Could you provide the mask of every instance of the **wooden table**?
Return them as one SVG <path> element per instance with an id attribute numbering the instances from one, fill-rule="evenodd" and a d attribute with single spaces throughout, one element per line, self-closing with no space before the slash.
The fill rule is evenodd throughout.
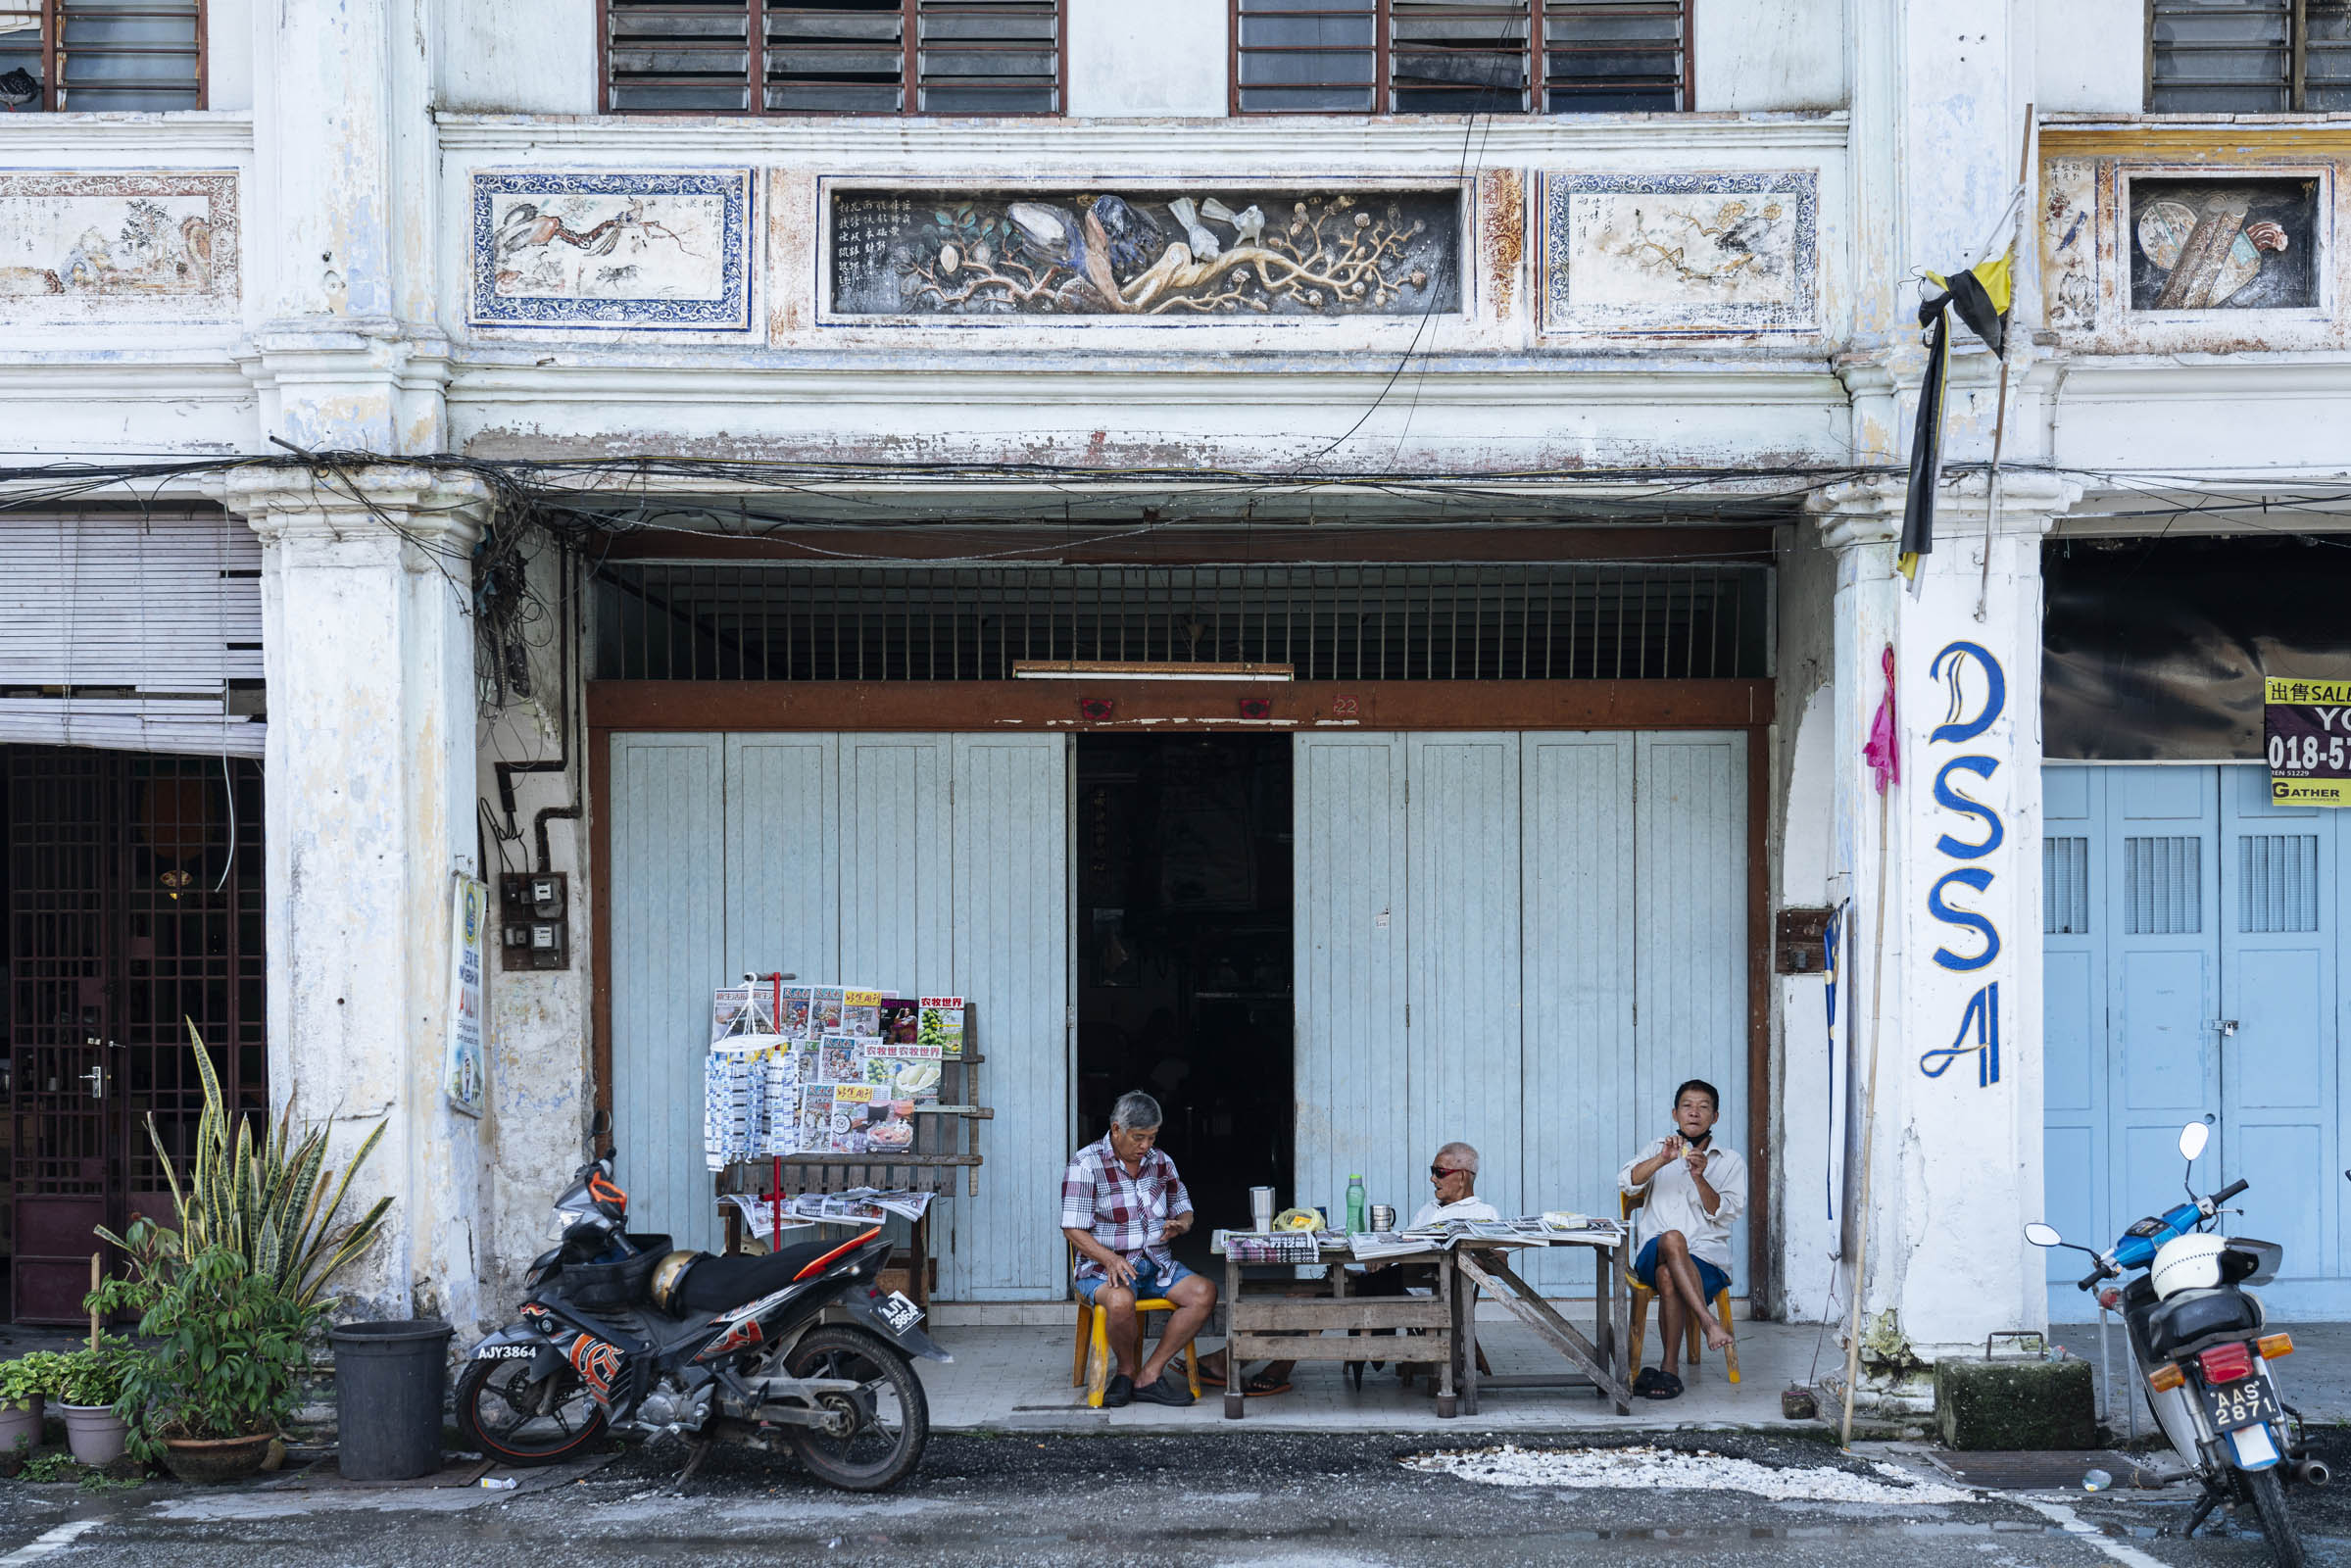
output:
<path id="1" fill-rule="evenodd" d="M 1459 1358 L 1455 1325 L 1455 1271 L 1453 1255 L 1440 1249 L 1381 1259 L 1385 1262 L 1434 1265 L 1438 1286 L 1434 1296 L 1348 1296 L 1347 1264 L 1355 1260 L 1349 1247 L 1339 1245 L 1320 1248 L 1317 1258 L 1329 1276 L 1322 1282 L 1281 1282 L 1280 1290 L 1244 1291 L 1243 1260 L 1226 1253 L 1223 1300 L 1228 1314 L 1225 1418 L 1242 1419 L 1246 1405 L 1241 1368 L 1246 1359 L 1346 1362 L 1377 1360 L 1434 1362 L 1438 1370 L 1437 1416 L 1449 1419 L 1458 1413 L 1454 1367 Z M 1407 1348 L 1396 1340 L 1373 1341 L 1325 1331 L 1420 1329 L 1424 1337 Z M 1300 1285 L 1328 1286 L 1327 1294 L 1291 1294 Z"/>
<path id="2" fill-rule="evenodd" d="M 1476 1299 L 1481 1286 L 1578 1369 L 1578 1374 L 1540 1374 L 1486 1378 L 1483 1387 L 1511 1389 L 1592 1387 L 1612 1399 L 1618 1416 L 1632 1413 L 1631 1368 L 1624 1364 L 1630 1346 L 1629 1293 L 1624 1284 L 1630 1235 L 1615 1239 L 1555 1237 L 1543 1243 L 1462 1241 L 1453 1249 L 1451 1270 L 1452 1368 L 1460 1389 L 1463 1413 L 1478 1414 L 1481 1381 L 1477 1366 Z M 1507 1254 L 1524 1247 L 1580 1246 L 1591 1249 L 1595 1270 L 1592 1339 L 1582 1335 L 1532 1286 L 1511 1269 Z"/>

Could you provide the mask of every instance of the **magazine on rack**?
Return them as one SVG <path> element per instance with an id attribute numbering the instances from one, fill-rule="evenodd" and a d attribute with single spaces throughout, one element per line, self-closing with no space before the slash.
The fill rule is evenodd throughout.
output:
<path id="1" fill-rule="evenodd" d="M 813 987 L 803 985 L 785 985 L 780 989 L 781 1003 L 776 1023 L 778 1032 L 790 1040 L 803 1041 L 810 1038 L 813 993 Z"/>
<path id="2" fill-rule="evenodd" d="M 885 997 L 880 1004 L 881 1028 L 879 1037 L 887 1043 L 909 1045 L 916 1044 L 919 1024 L 919 1004 L 916 1000 Z"/>
<path id="3" fill-rule="evenodd" d="M 818 1076 L 826 1081 L 836 1083 L 862 1082 L 864 1078 L 861 1043 L 853 1037 L 838 1033 L 825 1036 L 821 1045 L 818 1065 Z"/>
<path id="4" fill-rule="evenodd" d="M 713 995 L 711 1042 L 747 1034 L 777 1033 L 772 1015 L 774 991 L 768 986 L 748 985 L 716 988 Z"/>
<path id="5" fill-rule="evenodd" d="M 811 988 L 811 1009 L 808 1030 L 811 1038 L 819 1038 L 825 1035 L 843 1033 L 844 989 L 837 986 L 819 986 Z"/>
<path id="6" fill-rule="evenodd" d="M 945 1059 L 959 1059 L 962 1054 L 966 1027 L 966 1004 L 961 997 L 923 997 L 919 1003 L 918 1044 L 940 1046 Z"/>
<path id="7" fill-rule="evenodd" d="M 938 1104 L 941 1076 L 942 1047 L 867 1042 L 863 1054 L 864 1079 L 896 1101 L 906 1101 L 916 1104 Z"/>
<path id="8" fill-rule="evenodd" d="M 841 1031 L 862 1040 L 875 1040 L 881 1038 L 881 993 L 877 990 L 851 988 L 843 992 Z"/>
<path id="9" fill-rule="evenodd" d="M 868 1133 L 872 1124 L 888 1114 L 888 1101 L 877 1102 L 873 1086 L 862 1082 L 841 1082 L 834 1085 L 830 1130 L 830 1152 L 866 1154 L 869 1151 Z"/>

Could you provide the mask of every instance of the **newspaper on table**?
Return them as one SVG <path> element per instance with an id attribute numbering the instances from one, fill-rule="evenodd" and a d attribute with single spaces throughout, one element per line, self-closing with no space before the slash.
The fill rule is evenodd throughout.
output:
<path id="1" fill-rule="evenodd" d="M 1227 1256 L 1242 1262 L 1301 1264 L 1318 1262 L 1323 1242 L 1320 1233 L 1304 1231 L 1249 1232 L 1222 1230 L 1214 1233 Z"/>
<path id="2" fill-rule="evenodd" d="M 1513 1228 L 1529 1238 L 1546 1241 L 1569 1240 L 1584 1243 L 1597 1243 L 1612 1246 L 1621 1244 L 1625 1234 L 1624 1225 L 1612 1218 L 1587 1215 L 1573 1211 L 1546 1211 L 1539 1215 L 1524 1216 L 1512 1221 Z"/>
<path id="3" fill-rule="evenodd" d="M 1397 1231 L 1350 1233 L 1347 1241 L 1357 1261 L 1370 1261 L 1424 1252 L 1430 1250 L 1430 1244 L 1424 1240 Z"/>

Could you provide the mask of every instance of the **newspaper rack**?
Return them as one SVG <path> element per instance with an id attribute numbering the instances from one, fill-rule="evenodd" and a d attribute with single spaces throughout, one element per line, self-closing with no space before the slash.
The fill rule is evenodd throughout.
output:
<path id="1" fill-rule="evenodd" d="M 948 1197 L 960 1185 L 968 1196 L 978 1195 L 981 1154 L 981 1123 L 994 1119 L 980 1088 L 984 1054 L 977 1047 L 974 1012 L 967 1003 L 962 1054 L 941 1061 L 940 1103 L 915 1106 L 913 1145 L 906 1150 L 883 1153 L 815 1153 L 737 1160 L 716 1173 L 714 1200 L 737 1194 L 759 1197 L 807 1194 L 839 1195 L 862 1188 L 902 1188 Z M 893 1258 L 893 1265 L 906 1268 L 906 1292 L 928 1310 L 937 1268 L 929 1247 L 929 1212 L 913 1223 L 909 1250 Z M 722 1202 L 727 1251 L 740 1251 L 746 1232 L 740 1211 Z"/>

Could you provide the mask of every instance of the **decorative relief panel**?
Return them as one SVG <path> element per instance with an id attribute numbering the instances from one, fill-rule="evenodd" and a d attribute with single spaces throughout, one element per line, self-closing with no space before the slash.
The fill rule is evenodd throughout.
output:
<path id="1" fill-rule="evenodd" d="M 2315 264 L 2319 179 L 2173 178 L 2137 176 L 2129 181 L 2130 304 L 2133 311 L 2313 309 L 2318 303 Z"/>
<path id="2" fill-rule="evenodd" d="M 2050 326 L 2086 327 L 2094 324 L 2097 312 L 2097 256 L 2099 247 L 2095 165 L 2085 160 L 2052 160 L 2044 169 L 2041 222 L 2043 310 Z"/>
<path id="3" fill-rule="evenodd" d="M 1146 317 L 1178 319 L 1426 315 L 1460 310 L 1460 193 L 1453 189 L 1144 189 L 938 190 L 854 188 L 829 191 L 831 314 L 835 317 Z"/>
<path id="4" fill-rule="evenodd" d="M 471 320 L 478 325 L 515 327 L 562 326 L 681 331 L 745 332 L 751 328 L 752 171 L 615 172 L 476 172 L 471 186 Z"/>
<path id="5" fill-rule="evenodd" d="M 1547 331 L 1638 336 L 1811 333 L 1819 330 L 1817 172 L 1795 171 L 1747 173 L 1546 173 L 1541 177 L 1538 291 Z"/>
<path id="6" fill-rule="evenodd" d="M 238 175 L 232 171 L 201 172 L 74 172 L 0 171 L 0 298 L 11 320 L 23 324 L 110 320 L 209 320 L 234 318 L 239 299 Z"/>

